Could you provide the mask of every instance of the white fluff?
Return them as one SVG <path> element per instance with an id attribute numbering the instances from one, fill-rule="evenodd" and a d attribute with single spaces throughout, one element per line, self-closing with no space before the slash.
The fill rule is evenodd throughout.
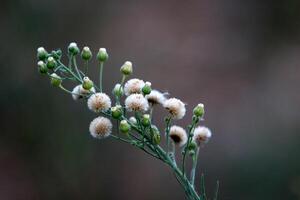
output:
<path id="1" fill-rule="evenodd" d="M 184 116 L 186 112 L 185 104 L 180 100 L 176 98 L 171 98 L 167 100 L 166 100 L 163 105 L 165 109 L 166 108 L 167 109 L 174 119 L 182 119 Z"/>
<path id="2" fill-rule="evenodd" d="M 186 131 L 182 128 L 183 127 L 178 126 L 175 125 L 170 128 L 169 136 L 174 142 L 176 144 L 180 146 L 182 146 L 186 143 L 188 139 Z"/>
<path id="3" fill-rule="evenodd" d="M 163 105 L 164 101 L 165 103 L 166 98 L 164 94 L 156 90 L 152 90 L 150 94 L 146 95 L 145 97 L 148 101 L 150 105 L 154 105 L 159 104 Z"/>
<path id="4" fill-rule="evenodd" d="M 77 100 L 81 98 L 86 95 L 91 94 L 89 93 L 94 93 L 96 92 L 94 87 L 93 87 L 89 90 L 84 89 L 82 86 L 83 85 L 77 85 L 72 91 L 72 98 L 75 100 Z"/>
<path id="5" fill-rule="evenodd" d="M 199 145 L 203 144 L 208 142 L 212 135 L 212 134 L 209 128 L 208 128 L 204 126 L 198 126 L 194 131 L 193 141 L 194 141 Z"/>
<path id="6" fill-rule="evenodd" d="M 109 109 L 111 106 L 111 101 L 109 97 L 109 96 L 104 93 L 96 93 L 92 95 L 91 96 L 88 100 L 87 104 L 89 109 L 95 112 L 105 111 Z"/>
<path id="7" fill-rule="evenodd" d="M 112 128 L 112 124 L 110 120 L 104 117 L 97 117 L 90 123 L 89 130 L 91 135 L 96 138 L 101 139 L 107 137 L 111 134 Z"/>
<path id="8" fill-rule="evenodd" d="M 135 93 L 141 93 L 141 91 L 145 84 L 143 80 L 138 79 L 134 78 L 136 79 L 131 79 L 126 82 L 124 86 L 124 91 L 126 96 L 128 96 Z"/>
<path id="9" fill-rule="evenodd" d="M 149 106 L 148 102 L 144 96 L 140 94 L 130 94 L 125 100 L 125 106 L 127 110 L 131 111 L 135 111 L 144 112 L 148 110 Z"/>

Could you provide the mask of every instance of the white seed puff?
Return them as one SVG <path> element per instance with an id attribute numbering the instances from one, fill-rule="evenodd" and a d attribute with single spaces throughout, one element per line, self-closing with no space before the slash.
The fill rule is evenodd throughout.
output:
<path id="1" fill-rule="evenodd" d="M 90 123 L 89 130 L 91 135 L 96 138 L 101 139 L 107 137 L 111 134 L 112 128 L 112 124 L 110 120 L 104 117 L 97 117 Z"/>
<path id="2" fill-rule="evenodd" d="M 149 104 L 153 106 L 154 105 L 160 104 L 163 105 L 164 101 L 165 103 L 166 98 L 164 94 L 156 90 L 153 90 L 149 93 L 151 94 L 149 94 L 144 97 L 148 100 Z"/>
<path id="3" fill-rule="evenodd" d="M 126 96 L 136 93 L 141 93 L 141 91 L 145 84 L 143 80 L 138 79 L 134 78 L 135 79 L 131 79 L 126 82 L 124 86 L 124 91 Z"/>
<path id="4" fill-rule="evenodd" d="M 198 126 L 194 131 L 193 141 L 195 141 L 199 147 L 199 145 L 200 145 L 208 142 L 212 135 L 212 134 L 209 128 L 208 128 L 204 126 Z"/>
<path id="5" fill-rule="evenodd" d="M 92 93 L 95 93 L 96 92 L 94 87 L 93 87 L 89 90 L 84 89 L 82 86 L 83 85 L 77 85 L 72 91 L 72 98 L 75 100 L 77 100 L 81 98 L 85 95 Z"/>
<path id="6" fill-rule="evenodd" d="M 91 95 L 87 102 L 88 108 L 93 111 L 96 112 L 104 111 L 108 110 L 111 106 L 111 101 L 109 97 L 109 96 L 104 93 L 96 93 L 92 95 Z"/>
<path id="7" fill-rule="evenodd" d="M 135 111 L 144 112 L 148 110 L 149 106 L 148 102 L 145 97 L 141 94 L 130 94 L 125 100 L 125 107 L 130 111 Z"/>
<path id="8" fill-rule="evenodd" d="M 186 143 L 188 139 L 186 131 L 182 128 L 183 127 L 178 126 L 175 125 L 170 128 L 169 137 L 173 140 L 176 145 L 182 146 Z"/>
<path id="9" fill-rule="evenodd" d="M 175 119 L 182 119 L 184 116 L 186 112 L 185 104 L 180 100 L 176 98 L 170 98 L 165 101 L 163 105 L 168 111 L 172 116 Z"/>

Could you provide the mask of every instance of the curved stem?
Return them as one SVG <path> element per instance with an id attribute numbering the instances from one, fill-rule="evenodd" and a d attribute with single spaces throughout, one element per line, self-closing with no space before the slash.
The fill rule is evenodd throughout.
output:
<path id="1" fill-rule="evenodd" d="M 196 171 L 197 163 L 199 153 L 199 149 L 200 149 L 198 146 L 196 153 L 193 158 L 193 164 L 191 172 L 191 183 L 194 188 L 195 175 Z"/>
<path id="2" fill-rule="evenodd" d="M 102 89 L 102 85 L 103 71 L 103 64 L 104 66 L 103 62 L 100 62 L 100 66 L 99 79 L 99 87 L 101 94 L 103 90 Z"/>

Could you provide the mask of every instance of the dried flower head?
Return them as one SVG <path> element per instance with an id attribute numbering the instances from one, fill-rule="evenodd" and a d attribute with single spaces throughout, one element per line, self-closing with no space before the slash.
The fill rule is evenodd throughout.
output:
<path id="1" fill-rule="evenodd" d="M 141 91 L 145 84 L 143 80 L 138 79 L 134 78 L 135 79 L 131 79 L 126 82 L 124 86 L 124 91 L 126 96 L 128 96 L 135 93 L 141 93 Z"/>
<path id="2" fill-rule="evenodd" d="M 110 120 L 104 117 L 98 117 L 94 119 L 90 124 L 89 130 L 91 134 L 93 137 L 101 139 L 107 137 L 111 134 L 112 128 L 112 124 Z"/>
<path id="3" fill-rule="evenodd" d="M 198 147 L 200 145 L 208 142 L 212 135 L 211 130 L 206 127 L 202 126 L 198 126 L 194 131 L 193 141 L 197 143 Z"/>
<path id="4" fill-rule="evenodd" d="M 166 98 L 164 94 L 156 90 L 152 90 L 150 94 L 146 95 L 145 97 L 148 101 L 151 106 L 153 106 L 159 104 L 163 105 L 164 101 L 165 103 Z"/>
<path id="5" fill-rule="evenodd" d="M 88 106 L 89 109 L 95 112 L 105 111 L 108 110 L 111 106 L 111 101 L 109 97 L 109 96 L 104 93 L 96 93 L 92 95 L 91 95 L 87 102 Z"/>
<path id="6" fill-rule="evenodd" d="M 185 104 L 180 100 L 176 98 L 171 98 L 167 100 L 163 103 L 163 106 L 167 109 L 174 119 L 182 119 L 184 116 L 186 111 Z"/>
<path id="7" fill-rule="evenodd" d="M 144 112 L 148 110 L 149 106 L 148 102 L 145 97 L 141 94 L 130 94 L 125 100 L 125 107 L 130 111 L 135 111 Z"/>
<path id="8" fill-rule="evenodd" d="M 186 143 L 188 138 L 187 139 L 187 134 L 185 130 L 181 127 L 175 125 L 170 128 L 169 137 L 173 140 L 176 145 L 182 146 Z"/>
<path id="9" fill-rule="evenodd" d="M 91 93 L 95 93 L 96 92 L 94 87 L 93 87 L 89 90 L 84 89 L 81 84 L 79 85 L 78 85 L 75 87 L 74 88 L 72 91 L 72 98 L 75 100 L 77 100 L 84 97 L 85 96 Z"/>

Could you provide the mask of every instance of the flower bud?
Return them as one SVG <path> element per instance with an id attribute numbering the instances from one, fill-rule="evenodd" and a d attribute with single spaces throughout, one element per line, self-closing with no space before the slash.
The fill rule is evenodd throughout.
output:
<path id="1" fill-rule="evenodd" d="M 48 57 L 47 62 L 47 68 L 50 69 L 54 69 L 57 65 L 57 63 L 55 59 L 51 56 L 52 57 Z"/>
<path id="2" fill-rule="evenodd" d="M 129 121 L 134 125 L 138 124 L 137 123 L 137 122 L 136 118 L 132 116 L 132 117 L 129 118 Z"/>
<path id="3" fill-rule="evenodd" d="M 81 54 L 82 59 L 86 61 L 90 60 L 92 56 L 92 53 L 90 49 L 88 48 L 90 47 L 85 46 L 82 51 Z"/>
<path id="4" fill-rule="evenodd" d="M 44 47 L 39 47 L 37 50 L 37 57 L 39 60 L 43 60 L 46 59 L 46 58 L 48 54 L 46 50 L 45 51 Z"/>
<path id="5" fill-rule="evenodd" d="M 151 88 L 151 83 L 150 82 L 146 82 L 143 88 L 142 89 L 143 94 L 146 95 L 150 94 L 152 89 Z"/>
<path id="6" fill-rule="evenodd" d="M 62 82 L 62 81 L 61 77 L 56 74 L 57 73 L 52 73 L 51 76 L 51 84 L 56 87 L 60 86 Z"/>
<path id="7" fill-rule="evenodd" d="M 79 52 L 80 51 L 76 43 L 74 42 L 73 42 L 69 44 L 68 49 L 69 54 L 73 55 L 77 55 Z"/>
<path id="8" fill-rule="evenodd" d="M 142 117 L 142 118 L 141 122 L 143 126 L 147 127 L 151 124 L 150 115 L 148 114 L 144 114 Z"/>
<path id="9" fill-rule="evenodd" d="M 59 48 L 58 50 L 55 51 L 54 49 L 51 53 L 54 59 L 59 60 L 60 59 L 62 55 L 62 52 Z"/>
<path id="10" fill-rule="evenodd" d="M 160 143 L 161 139 L 160 133 L 158 129 L 155 125 L 151 125 L 152 142 L 153 144 L 158 145 Z"/>
<path id="11" fill-rule="evenodd" d="M 93 81 L 91 81 L 88 77 L 84 77 L 83 80 L 83 82 L 82 87 L 87 90 L 90 90 L 93 86 Z"/>
<path id="12" fill-rule="evenodd" d="M 127 76 L 132 74 L 133 69 L 132 68 L 132 63 L 130 61 L 126 61 L 121 67 L 120 70 L 122 74 Z"/>
<path id="13" fill-rule="evenodd" d="M 121 97 L 124 93 L 123 86 L 122 88 L 121 84 L 117 83 L 119 84 L 116 84 L 112 92 L 113 94 L 114 95 L 118 97 Z"/>
<path id="14" fill-rule="evenodd" d="M 39 61 L 38 64 L 38 68 L 40 73 L 42 74 L 46 74 L 48 70 L 46 65 L 43 61 Z"/>
<path id="15" fill-rule="evenodd" d="M 192 140 L 189 144 L 189 146 L 187 148 L 188 152 L 190 156 L 194 156 L 197 148 L 197 144 L 193 141 Z"/>
<path id="16" fill-rule="evenodd" d="M 203 117 L 205 112 L 204 109 L 204 105 L 201 103 L 197 105 L 193 110 L 193 114 L 197 117 L 203 118 L 201 117 Z"/>
<path id="17" fill-rule="evenodd" d="M 128 134 L 128 132 L 129 132 L 131 128 L 127 121 L 126 120 L 122 120 L 120 123 L 120 124 L 119 128 L 122 133 Z"/>
<path id="18" fill-rule="evenodd" d="M 101 62 L 105 62 L 108 58 L 109 57 L 107 52 L 105 48 L 100 48 L 98 54 L 97 55 L 97 59 Z"/>
<path id="19" fill-rule="evenodd" d="M 122 116 L 122 107 L 123 106 L 117 105 L 111 108 L 112 116 L 113 118 L 118 119 Z"/>

